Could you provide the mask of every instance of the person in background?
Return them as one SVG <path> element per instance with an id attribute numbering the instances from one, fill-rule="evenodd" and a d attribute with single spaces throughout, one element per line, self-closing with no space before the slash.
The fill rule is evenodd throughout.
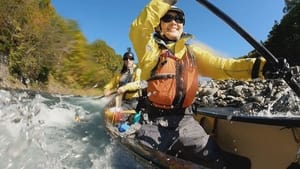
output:
<path id="1" fill-rule="evenodd" d="M 135 109 L 138 102 L 138 99 L 140 95 L 139 93 L 139 89 L 136 87 L 135 83 L 130 83 L 132 82 L 141 80 L 140 79 L 141 71 L 134 62 L 134 55 L 131 51 L 131 48 L 128 48 L 126 53 L 124 53 L 123 58 L 123 66 L 120 73 L 112 79 L 109 83 L 104 86 L 104 96 L 108 96 L 116 92 L 120 95 L 123 95 L 122 100 L 122 105 L 124 109 Z"/>
<path id="2" fill-rule="evenodd" d="M 145 108 L 144 115 L 141 128 L 136 132 L 136 138 L 143 144 L 149 147 L 180 158 L 204 165 L 210 168 L 241 168 L 245 169 L 251 167 L 251 163 L 246 159 L 242 162 L 236 161 L 232 161 L 229 157 L 216 143 L 213 137 L 207 134 L 200 124 L 193 117 L 191 106 L 194 100 L 198 86 L 198 79 L 200 75 L 202 76 L 220 80 L 225 79 L 252 80 L 250 79 L 264 78 L 264 74 L 263 70 L 266 60 L 262 58 L 233 59 L 220 57 L 196 44 L 189 43 L 193 35 L 184 32 L 183 29 L 185 25 L 185 15 L 183 11 L 174 5 L 177 0 L 151 0 L 131 24 L 129 36 L 136 52 L 141 70 L 141 80 L 147 80 L 148 86 L 144 92 L 142 101 Z"/>

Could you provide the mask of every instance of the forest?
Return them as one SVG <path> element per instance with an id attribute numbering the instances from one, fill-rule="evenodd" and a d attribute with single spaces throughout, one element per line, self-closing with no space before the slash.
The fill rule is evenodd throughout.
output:
<path id="1" fill-rule="evenodd" d="M 101 40 L 97 40 L 91 43 L 87 42 L 76 21 L 63 18 L 57 14 L 54 8 L 51 4 L 51 0 L 0 0 L 0 65 L 8 68 L 9 73 L 13 78 L 17 79 L 30 88 L 38 88 L 46 91 L 50 84 L 54 83 L 75 90 L 81 90 L 94 89 L 101 92 L 104 85 L 121 69 L 122 63 L 121 55 L 116 54 L 114 49 L 107 45 L 105 41 Z M 300 0 L 285 0 L 285 5 L 283 8 L 284 15 L 281 21 L 274 21 L 274 25 L 268 36 L 268 39 L 262 43 L 276 56 L 282 57 L 286 58 L 291 65 L 300 65 Z M 249 55 L 240 57 L 256 57 L 260 55 L 257 51 L 249 51 Z"/>

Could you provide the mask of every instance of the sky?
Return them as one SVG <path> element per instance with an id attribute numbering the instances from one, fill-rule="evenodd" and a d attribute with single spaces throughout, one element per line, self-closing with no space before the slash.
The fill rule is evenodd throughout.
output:
<path id="1" fill-rule="evenodd" d="M 51 2 L 57 13 L 64 18 L 75 20 L 89 43 L 99 40 L 105 41 L 108 45 L 114 49 L 117 54 L 123 55 L 128 47 L 132 47 L 129 37 L 130 24 L 137 17 L 149 0 L 83 0 L 52 0 Z M 176 6 L 184 10 L 186 18 L 186 22 L 184 31 L 194 35 L 197 41 L 205 44 L 225 57 L 238 57 L 246 54 L 254 49 L 251 45 L 229 26 L 223 21 L 195 0 L 178 0 Z M 258 42 L 266 40 L 269 33 L 276 21 L 280 22 L 283 16 L 284 0 L 208 0 L 213 4 L 220 9 L 232 19 Z"/>

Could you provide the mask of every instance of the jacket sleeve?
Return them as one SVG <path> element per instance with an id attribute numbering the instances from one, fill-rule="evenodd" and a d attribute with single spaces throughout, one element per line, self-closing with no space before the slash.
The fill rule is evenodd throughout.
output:
<path id="1" fill-rule="evenodd" d="M 201 76 L 209 77 L 214 79 L 221 80 L 228 79 L 247 80 L 251 80 L 252 78 L 252 74 L 254 70 L 254 64 L 256 60 L 256 58 L 237 59 L 231 58 L 226 58 L 218 56 L 207 50 L 199 48 L 200 47 L 193 47 L 192 49 L 195 57 L 196 63 L 198 67 L 198 70 Z M 260 60 L 260 64 L 256 67 L 255 68 L 258 74 L 257 77 L 263 79 L 262 70 L 265 63 L 265 59 L 261 58 L 257 58 Z"/>
<path id="2" fill-rule="evenodd" d="M 136 68 L 135 72 L 134 81 L 126 84 L 119 88 L 122 88 L 123 91 L 135 91 L 141 88 L 140 86 L 140 82 L 141 70 L 140 68 Z"/>
<path id="3" fill-rule="evenodd" d="M 168 10 L 172 5 L 162 0 L 151 0 L 149 4 L 145 7 L 136 19 L 131 24 L 129 36 L 138 58 L 140 67 L 143 71 L 141 77 L 142 79 L 146 79 L 150 76 L 150 72 L 157 62 L 157 58 L 159 53 L 159 49 L 153 37 L 153 32 L 154 34 L 155 27 L 159 25 L 160 19 Z"/>
<path id="4" fill-rule="evenodd" d="M 104 87 L 104 91 L 107 90 L 105 91 L 116 89 L 118 85 L 120 77 L 120 75 L 116 75 L 118 76 L 114 76 L 109 82 L 110 83 L 107 83 Z"/>
<path id="5" fill-rule="evenodd" d="M 140 68 L 136 68 L 134 81 L 140 81 L 141 79 L 141 69 Z"/>

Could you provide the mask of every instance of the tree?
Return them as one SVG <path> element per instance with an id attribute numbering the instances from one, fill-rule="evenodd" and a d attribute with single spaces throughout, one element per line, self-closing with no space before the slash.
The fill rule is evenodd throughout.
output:
<path id="1" fill-rule="evenodd" d="M 8 61 L 7 63 L 9 67 L 10 73 L 21 79 L 26 79 L 32 82 L 37 81 L 47 81 L 47 77 L 56 58 L 55 52 L 56 40 L 54 35 L 56 31 L 52 25 L 53 23 L 53 17 L 55 14 L 53 9 L 50 5 L 50 0 L 1 0 L 0 5 L 0 24 L 3 25 L 0 29 L 0 53 L 8 57 Z"/>
<path id="2" fill-rule="evenodd" d="M 26 85 L 47 84 L 49 75 L 58 81 L 67 85 L 71 88 L 82 88 L 91 87 L 96 85 L 100 88 L 121 68 L 122 62 L 120 55 L 117 55 L 114 50 L 103 41 L 100 40 L 88 45 L 83 34 L 80 30 L 76 21 L 65 19 L 58 15 L 52 6 L 50 0 L 1 0 L 0 3 L 0 61 L 7 65 L 11 74 L 25 82 L 31 82 Z"/>
<path id="3" fill-rule="evenodd" d="M 283 12 L 286 13 L 287 13 L 298 4 L 300 3 L 300 0 L 285 0 L 285 7 L 283 8 Z"/>
<path id="4" fill-rule="evenodd" d="M 299 49 L 300 43 L 300 4 L 298 1 L 293 8 L 290 8 L 290 10 L 283 18 L 280 23 L 276 22 L 275 23 L 273 27 L 268 36 L 268 40 L 265 43 L 266 46 L 275 56 L 287 58 L 288 62 L 292 65 L 300 65 L 300 58 L 297 56 L 300 56 L 300 47 Z"/>

